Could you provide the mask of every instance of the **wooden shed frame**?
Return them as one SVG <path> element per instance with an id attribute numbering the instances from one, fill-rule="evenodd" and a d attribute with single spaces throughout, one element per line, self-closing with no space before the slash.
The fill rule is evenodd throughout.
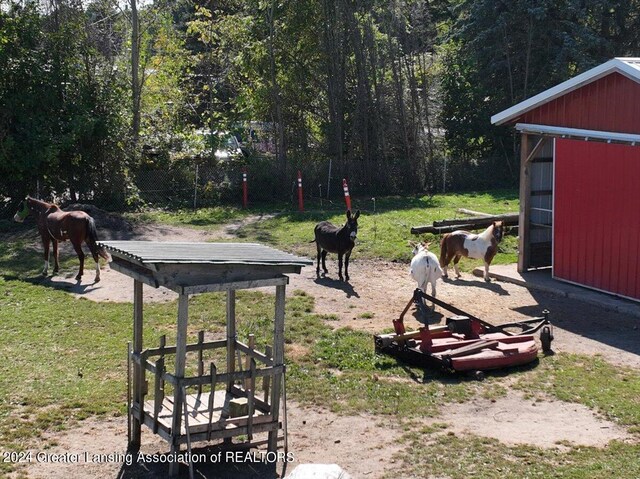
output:
<path id="1" fill-rule="evenodd" d="M 239 243 L 171 243 L 136 241 L 106 241 L 100 243 L 112 256 L 111 268 L 133 278 L 133 339 L 128 352 L 131 385 L 128 389 L 129 450 L 136 451 L 140 449 L 142 425 L 146 426 L 169 442 L 171 455 L 179 453 L 181 445 L 186 444 L 189 452 L 193 441 L 228 440 L 241 434 L 249 439 L 243 444 L 253 447 L 266 444 L 269 452 L 276 452 L 280 429 L 287 429 L 280 422 L 281 397 L 284 391 L 284 353 L 285 295 L 290 273 L 299 273 L 302 267 L 312 263 L 308 259 L 300 258 L 259 244 Z M 246 344 L 238 340 L 236 330 L 236 290 L 275 286 L 275 299 L 273 344 L 263 353 L 256 350 L 251 336 Z M 157 348 L 143 348 L 143 283 L 156 288 L 164 286 L 178 293 L 178 308 L 175 345 L 167 347 L 164 335 Z M 207 292 L 226 292 L 226 339 L 204 342 L 204 332 L 199 333 L 197 342 L 187 343 L 189 296 Z M 203 352 L 221 347 L 226 350 L 226 371 L 218 371 L 213 362 L 205 372 Z M 188 377 L 185 373 L 188 352 L 198 355 L 197 375 Z M 231 400 L 244 398 L 246 413 L 234 416 L 230 412 Z M 154 376 L 153 401 L 144 401 L 150 389 L 146 374 Z M 264 397 L 257 395 L 256 381 L 262 378 Z M 168 358 L 174 361 L 174 373 L 168 372 L 164 362 Z M 166 383 L 173 387 L 173 397 L 165 397 L 164 390 Z M 169 474 L 174 477 L 178 471 L 176 462 L 171 460 Z M 268 433 L 267 440 L 256 441 L 253 434 Z M 197 389 L 196 394 L 187 394 L 188 387 Z M 243 366 L 240 355 L 247 358 Z M 216 384 L 225 386 L 217 391 Z M 189 463 L 191 476 L 194 471 Z"/>

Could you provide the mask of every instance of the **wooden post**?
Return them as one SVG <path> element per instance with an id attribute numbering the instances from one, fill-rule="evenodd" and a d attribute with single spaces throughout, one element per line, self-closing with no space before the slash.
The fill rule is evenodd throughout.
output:
<path id="1" fill-rule="evenodd" d="M 235 350 L 236 334 L 235 311 L 236 290 L 230 289 L 227 293 L 226 315 L 227 331 L 227 372 L 230 373 L 235 372 Z M 233 385 L 233 381 L 229 381 L 227 385 L 227 390 L 230 391 Z"/>
<path id="2" fill-rule="evenodd" d="M 248 339 L 248 346 L 251 351 L 253 351 L 255 347 L 255 335 L 253 334 L 249 334 Z M 247 353 L 245 360 L 245 369 L 249 371 L 250 367 L 252 356 L 248 354 Z M 251 386 L 251 378 L 246 378 L 244 384 L 245 390 L 248 390 Z"/>
<path id="3" fill-rule="evenodd" d="M 178 314 L 175 363 L 175 376 L 179 381 L 184 378 L 186 361 L 187 328 L 188 322 L 188 294 L 180 293 L 178 300 Z M 182 384 L 175 385 L 174 396 L 172 428 L 171 432 L 172 434 L 171 454 L 177 454 L 180 449 L 179 439 L 181 431 L 181 426 L 182 402 L 186 399 L 182 397 L 182 392 L 183 388 Z M 179 469 L 179 464 L 171 461 L 169 469 L 169 475 L 174 478 L 177 474 Z"/>
<path id="4" fill-rule="evenodd" d="M 143 348 L 143 283 L 134 279 L 133 329 L 133 354 L 140 354 Z M 144 392 L 144 366 L 133 361 L 133 396 L 134 402 L 138 407 L 141 414 L 143 414 Z M 131 441 L 128 447 L 130 451 L 139 451 L 141 442 L 141 425 L 143 421 L 143 416 L 139 419 L 134 417 L 132 421 Z"/>
<path id="5" fill-rule="evenodd" d="M 274 366 L 280 366 L 284 365 L 284 339 L 285 301 L 286 285 L 278 285 L 276 289 L 273 354 Z M 282 383 L 282 375 L 278 374 L 274 376 L 271 394 L 271 408 L 273 420 L 277 422 L 279 418 L 280 399 Z M 268 452 L 276 452 L 277 446 L 278 429 L 269 432 L 268 441 Z"/>
<path id="6" fill-rule="evenodd" d="M 530 228 L 531 186 L 529 154 L 529 135 L 526 133 L 521 133 L 521 139 L 520 190 L 519 231 L 518 242 L 519 240 L 518 271 L 521 273 L 527 271 L 529 264 L 529 259 L 530 251 L 529 246 L 530 240 L 529 236 Z"/>
<path id="7" fill-rule="evenodd" d="M 270 389 L 270 376 L 266 374 L 263 378 L 263 384 L 262 386 L 264 394 L 264 402 L 268 404 L 270 399 L 269 393 Z M 272 358 L 272 348 L 269 344 L 265 348 L 265 356 L 268 358 Z"/>
<path id="8" fill-rule="evenodd" d="M 253 440 L 253 434 L 252 429 L 253 425 L 254 405 L 255 390 L 256 370 L 256 362 L 254 358 L 250 358 L 250 363 L 249 367 L 250 373 L 250 379 L 249 377 L 250 384 L 248 389 L 247 400 L 247 416 L 248 414 L 247 423 L 247 436 L 249 441 Z"/>
<path id="9" fill-rule="evenodd" d="M 199 331 L 198 334 L 198 376 L 201 377 L 204 375 L 203 346 L 204 340 L 204 331 Z M 198 386 L 198 396 L 202 395 L 202 386 L 200 383 Z"/>

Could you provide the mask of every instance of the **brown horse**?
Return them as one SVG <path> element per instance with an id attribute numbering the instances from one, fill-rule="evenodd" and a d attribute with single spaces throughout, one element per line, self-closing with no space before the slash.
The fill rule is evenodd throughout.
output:
<path id="1" fill-rule="evenodd" d="M 443 277 L 448 277 L 447 267 L 453 258 L 454 262 L 454 271 L 459 279 L 460 275 L 457 264 L 462 256 L 477 259 L 483 259 L 485 267 L 484 277 L 485 281 L 490 281 L 488 271 L 491 263 L 498 250 L 498 245 L 503 237 L 503 224 L 500 220 L 492 223 L 484 232 L 478 235 L 462 230 L 452 232 L 444 235 L 441 242 L 440 264 L 444 271 Z"/>
<path id="2" fill-rule="evenodd" d="M 78 256 L 80 263 L 80 269 L 75 279 L 80 281 L 83 273 L 85 255 L 81 246 L 83 241 L 87 244 L 96 263 L 96 283 L 100 281 L 99 255 L 109 261 L 109 254 L 102 248 L 97 246 L 97 232 L 93 218 L 83 211 L 73 211 L 67 212 L 63 211 L 56 205 L 32 198 L 28 196 L 20 205 L 18 210 L 14 216 L 14 221 L 22 223 L 30 213 L 35 217 L 44 247 L 44 268 L 42 274 L 47 276 L 49 265 L 49 245 L 53 243 L 54 265 L 54 273 L 59 272 L 58 247 L 58 242 L 70 240 Z"/>

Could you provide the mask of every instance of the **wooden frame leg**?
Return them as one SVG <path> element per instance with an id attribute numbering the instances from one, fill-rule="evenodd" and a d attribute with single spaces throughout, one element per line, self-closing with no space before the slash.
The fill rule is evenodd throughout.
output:
<path id="1" fill-rule="evenodd" d="M 182 378 L 184 380 L 186 360 L 187 329 L 188 321 L 188 294 L 180 293 L 178 301 L 178 316 L 175 365 L 175 375 L 179 383 Z M 182 384 L 176 384 L 174 392 L 174 399 L 172 429 L 172 440 L 170 453 L 175 454 L 179 453 L 180 449 L 179 439 L 181 434 L 183 398 L 182 391 L 183 389 Z M 169 477 L 176 477 L 179 470 L 179 464 L 171 461 L 169 469 Z"/>
<path id="2" fill-rule="evenodd" d="M 274 343 L 273 352 L 274 366 L 279 366 L 284 365 L 284 331 L 285 309 L 285 301 L 286 285 L 278 285 L 276 289 L 275 316 L 274 327 Z M 273 384 L 271 394 L 271 407 L 273 420 L 277 422 L 279 419 L 281 389 L 283 384 L 281 375 L 274 375 Z M 268 452 L 276 452 L 277 446 L 278 429 L 269 432 L 268 441 Z"/>
<path id="3" fill-rule="evenodd" d="M 134 280 L 133 328 L 133 338 L 132 353 L 139 354 L 143 348 L 143 285 L 139 280 Z M 144 401 L 144 369 L 142 365 L 133 362 L 133 400 L 138 406 L 141 413 L 143 413 L 142 405 Z M 131 440 L 128 446 L 129 451 L 139 451 L 141 442 L 141 428 L 142 420 L 133 417 L 131 423 L 131 430 L 130 434 Z"/>

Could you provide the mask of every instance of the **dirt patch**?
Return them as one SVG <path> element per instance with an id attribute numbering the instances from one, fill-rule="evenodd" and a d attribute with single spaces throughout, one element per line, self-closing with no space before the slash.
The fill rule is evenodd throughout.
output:
<path id="1" fill-rule="evenodd" d="M 473 434 L 494 438 L 507 445 L 530 444 L 545 448 L 553 448 L 569 443 L 580 446 L 604 447 L 610 440 L 623 440 L 631 437 L 624 429 L 610 422 L 596 416 L 586 406 L 554 400 L 542 401 L 534 401 L 514 392 L 509 392 L 506 396 L 495 400 L 479 398 L 470 403 L 448 405 L 436 421 L 449 424 L 447 430 L 460 434 Z"/>
<path id="2" fill-rule="evenodd" d="M 338 416 L 327 411 L 302 407 L 294 402 L 288 401 L 288 449 L 293 460 L 286 467 L 286 473 L 290 472 L 299 464 L 313 463 L 328 464 L 336 463 L 342 465 L 346 471 L 354 477 L 380 478 L 388 468 L 393 456 L 399 449 L 397 443 L 402 431 L 391 425 L 382 425 L 377 418 L 364 414 L 357 416 Z M 83 421 L 77 427 L 61 433 L 48 433 L 44 435 L 41 448 L 31 450 L 33 460 L 21 468 L 13 477 L 26 472 L 30 478 L 54 479 L 99 478 L 140 478 L 151 479 L 167 477 L 168 466 L 158 464 L 136 465 L 126 454 L 127 422 L 124 418 L 101 419 L 94 418 Z M 196 477 L 216 477 L 266 479 L 282 473 L 283 463 L 277 463 L 275 474 L 267 468 L 262 469 L 259 465 L 226 463 L 216 466 L 210 462 L 206 464 L 195 465 Z M 144 428 L 142 436 L 141 454 L 157 457 L 168 452 L 168 443 Z M 193 454 L 217 454 L 214 449 L 194 449 Z M 67 462 L 55 462 L 53 458 L 62 456 L 67 458 Z M 188 477 L 186 467 L 182 467 L 182 477 Z"/>

